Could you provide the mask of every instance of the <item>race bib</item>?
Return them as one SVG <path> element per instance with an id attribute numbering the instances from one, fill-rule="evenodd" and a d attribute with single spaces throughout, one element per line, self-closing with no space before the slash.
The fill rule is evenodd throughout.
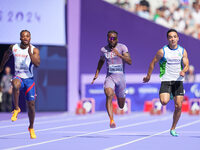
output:
<path id="1" fill-rule="evenodd" d="M 109 65 L 109 73 L 123 73 L 123 65 L 121 64 L 113 64 Z"/>

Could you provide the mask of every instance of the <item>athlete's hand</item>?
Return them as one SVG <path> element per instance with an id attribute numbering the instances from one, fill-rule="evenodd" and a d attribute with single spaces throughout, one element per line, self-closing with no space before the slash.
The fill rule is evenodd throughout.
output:
<path id="1" fill-rule="evenodd" d="M 90 83 L 93 84 L 96 79 L 97 79 L 98 75 L 94 75 L 96 76 L 94 77 L 92 82 Z"/>
<path id="2" fill-rule="evenodd" d="M 113 48 L 112 51 L 115 55 L 120 56 L 118 57 L 122 56 L 117 50 L 116 48 Z"/>
<path id="3" fill-rule="evenodd" d="M 184 77 L 185 76 L 185 72 L 183 71 L 181 71 L 180 74 L 180 76 Z"/>
<path id="4" fill-rule="evenodd" d="M 143 78 L 143 83 L 145 83 L 149 81 L 150 80 L 150 76 L 147 75 L 147 76 Z"/>

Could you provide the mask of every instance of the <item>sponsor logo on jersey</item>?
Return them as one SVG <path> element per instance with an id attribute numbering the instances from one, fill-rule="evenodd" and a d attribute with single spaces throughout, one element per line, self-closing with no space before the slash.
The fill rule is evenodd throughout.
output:
<path id="1" fill-rule="evenodd" d="M 15 54 L 15 57 L 21 57 L 25 58 L 29 55 L 19 54 Z"/>

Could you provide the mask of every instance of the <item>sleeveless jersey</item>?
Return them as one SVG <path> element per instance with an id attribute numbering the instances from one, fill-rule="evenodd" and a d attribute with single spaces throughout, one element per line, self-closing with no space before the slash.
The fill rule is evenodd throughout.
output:
<path id="1" fill-rule="evenodd" d="M 116 55 L 114 54 L 116 53 L 112 52 L 111 48 L 107 45 L 107 46 L 101 48 L 101 58 L 102 60 L 106 60 L 107 74 L 107 75 L 114 74 L 123 74 L 124 72 L 124 63 L 122 59 Z M 128 49 L 124 44 L 118 43 L 115 48 L 116 48 L 119 53 L 123 55 L 123 53 L 124 53 L 128 52 Z"/>
<path id="2" fill-rule="evenodd" d="M 33 76 L 33 66 L 34 66 L 31 61 L 30 57 L 28 53 L 28 46 L 26 49 L 22 49 L 20 48 L 20 44 L 15 44 L 12 49 L 13 56 L 14 56 L 15 72 L 15 76 L 17 76 L 24 79 L 28 78 L 32 78 Z M 32 44 L 31 46 L 31 51 L 33 54 L 33 49 L 35 48 Z"/>
<path id="3" fill-rule="evenodd" d="M 182 56 L 183 58 L 184 48 L 178 45 L 179 46 L 175 49 L 170 49 L 168 45 L 167 45 L 163 47 L 163 53 L 164 51 L 163 57 L 160 61 L 159 63 L 160 67 L 160 77 L 161 81 L 183 81 L 184 79 L 184 77 L 180 76 L 180 71 L 183 69 Z"/>

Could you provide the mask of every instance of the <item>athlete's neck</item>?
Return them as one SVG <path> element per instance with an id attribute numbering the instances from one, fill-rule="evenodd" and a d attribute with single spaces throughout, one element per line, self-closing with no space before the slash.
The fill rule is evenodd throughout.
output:
<path id="1" fill-rule="evenodd" d="M 20 48 L 25 49 L 29 46 L 28 45 L 24 45 L 22 42 L 20 45 Z"/>
<path id="2" fill-rule="evenodd" d="M 111 49 L 115 48 L 117 44 L 113 46 L 114 45 L 108 44 L 109 48 Z"/>
<path id="3" fill-rule="evenodd" d="M 170 49 L 177 49 L 178 45 L 168 45 Z"/>

